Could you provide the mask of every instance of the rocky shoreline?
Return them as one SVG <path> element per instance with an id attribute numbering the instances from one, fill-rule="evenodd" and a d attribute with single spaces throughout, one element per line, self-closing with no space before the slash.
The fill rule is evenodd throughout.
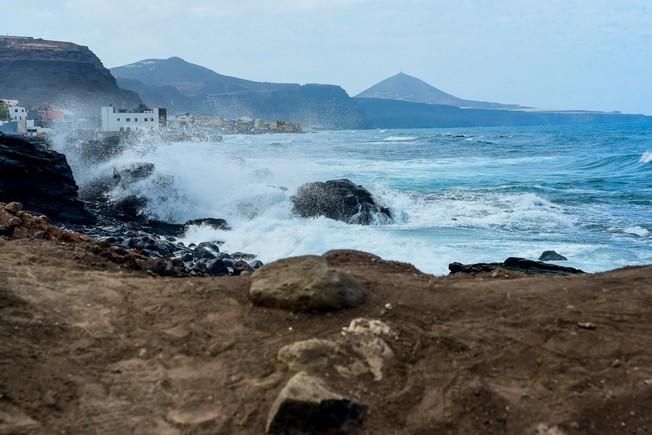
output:
<path id="1" fill-rule="evenodd" d="M 254 253 L 221 252 L 221 240 L 206 240 L 201 243 L 185 245 L 180 239 L 190 227 L 203 225 L 219 231 L 230 231 L 229 223 L 219 217 L 206 217 L 179 224 L 153 219 L 147 215 L 147 199 L 130 194 L 117 197 L 111 194 L 116 191 L 129 191 L 129 186 L 154 176 L 154 164 L 145 162 L 114 170 L 112 175 L 95 179 L 79 190 L 65 156 L 30 138 L 0 136 L 0 201 L 23 201 L 27 208 L 45 214 L 62 227 L 108 243 L 123 250 L 134 250 L 140 255 L 165 262 L 165 274 L 183 276 L 236 276 L 242 273 L 250 273 L 264 265 Z M 294 214 L 304 218 L 323 216 L 355 225 L 387 224 L 393 221 L 392 211 L 378 202 L 367 189 L 346 179 L 308 183 L 300 187 L 292 198 Z M 578 270 L 522 259 L 507 259 L 505 263 L 466 265 L 455 263 L 450 265 L 451 273 L 510 272 L 533 274 L 562 274 L 582 273 Z M 103 142 L 94 141 L 83 146 L 85 160 L 100 162 L 124 150 L 124 145 L 113 141 Z M 541 258 L 556 261 L 565 258 L 552 251 L 543 254 Z"/>
<path id="2" fill-rule="evenodd" d="M 652 266 L 625 269 L 596 275 L 541 261 L 511 258 L 499 263 L 451 264 L 448 278 L 424 274 L 412 266 L 356 251 L 330 251 L 321 256 L 295 257 L 263 265 L 254 254 L 221 252 L 219 240 L 186 246 L 179 238 L 190 226 L 207 225 L 218 231 L 229 231 L 229 223 L 215 216 L 179 224 L 148 219 L 138 198 L 115 200 L 106 194 L 111 188 L 152 174 L 147 164 L 118 172 L 80 195 L 64 156 L 15 138 L 0 136 L 0 249 L 0 429 L 0 433 L 268 433 L 527 434 L 546 435 L 648 433 L 652 428 L 648 404 L 652 399 Z M 304 185 L 293 198 L 296 214 L 307 217 L 323 215 L 353 224 L 372 224 L 393 216 L 362 187 L 343 179 Z M 564 257 L 553 251 L 543 253 L 540 260 L 563 261 Z"/>

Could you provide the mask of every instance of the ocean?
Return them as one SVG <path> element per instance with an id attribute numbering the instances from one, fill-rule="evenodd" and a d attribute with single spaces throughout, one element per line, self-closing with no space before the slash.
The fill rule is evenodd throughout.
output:
<path id="1" fill-rule="evenodd" d="M 344 131 L 326 131 L 302 134 L 248 135 L 225 136 L 221 143 L 182 143 L 135 146 L 111 160 L 91 169 L 72 161 L 76 177 L 81 185 L 100 174 L 141 162 L 155 163 L 155 176 L 129 186 L 129 191 L 114 192 L 115 197 L 134 193 L 148 198 L 150 216 L 176 222 L 205 217 L 226 218 L 233 228 L 228 233 L 203 227 L 194 227 L 183 237 L 186 243 L 215 240 L 224 241 L 223 250 L 256 253 L 263 262 L 304 254 L 321 254 L 332 249 L 355 249 L 371 252 L 384 258 L 411 263 L 427 273 L 446 274 L 448 264 L 455 261 L 464 263 L 501 261 L 510 255 L 535 259 L 545 250 L 555 250 L 569 259 L 565 264 L 594 272 L 632 265 L 652 263 L 652 125 L 616 125 Z M 304 182 L 346 178 L 369 189 L 396 216 L 394 224 L 362 226 L 350 225 L 325 218 L 305 219 L 293 215 L 291 197 Z"/>

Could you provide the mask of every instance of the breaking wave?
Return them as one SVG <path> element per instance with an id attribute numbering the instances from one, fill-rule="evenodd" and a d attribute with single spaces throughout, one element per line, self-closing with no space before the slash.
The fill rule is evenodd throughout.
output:
<path id="1" fill-rule="evenodd" d="M 645 152 L 644 152 L 640 159 L 640 162 L 643 163 L 652 163 L 652 151 L 647 151 Z"/>
<path id="2" fill-rule="evenodd" d="M 388 142 L 405 142 L 414 141 L 420 138 L 416 136 L 390 136 L 385 138 L 384 137 L 383 141 Z"/>
<path id="3" fill-rule="evenodd" d="M 146 197 L 150 216 L 175 223 L 203 217 L 225 218 L 233 229 L 227 232 L 192 226 L 184 236 L 186 243 L 216 240 L 225 241 L 225 250 L 255 253 L 265 262 L 288 256 L 323 253 L 328 250 L 345 248 L 368 251 L 389 259 L 409 262 L 429 273 L 446 273 L 448 262 L 497 261 L 513 255 L 535 258 L 544 250 L 554 249 L 570 258 L 570 264 L 591 271 L 640 262 L 652 262 L 652 251 L 640 245 L 651 227 L 646 192 L 624 186 L 641 186 L 642 167 L 632 168 L 632 154 L 617 156 L 612 152 L 594 156 L 581 153 L 569 159 L 567 149 L 546 152 L 517 143 L 509 143 L 502 148 L 480 142 L 451 143 L 450 134 L 394 135 L 373 143 L 379 132 L 327 132 L 293 136 L 228 136 L 220 143 L 137 144 L 101 162 L 88 163 L 77 151 L 66 149 L 81 188 L 113 173 L 145 162 L 155 165 L 152 175 L 111 192 L 115 198 L 131 195 Z M 351 225 L 324 218 L 304 219 L 293 215 L 291 197 L 304 182 L 347 178 L 368 188 L 382 204 L 393 211 L 394 223 L 365 226 Z M 514 135 L 474 134 L 496 141 L 523 141 L 524 134 Z M 630 215 L 621 216 L 622 202 L 624 196 L 612 195 L 622 188 L 633 205 L 628 208 Z M 606 184 L 614 174 L 619 177 L 615 185 Z M 391 142 L 404 142 L 400 148 L 391 146 Z M 470 133 L 453 134 L 468 139 Z M 614 227 L 627 229 L 617 232 L 609 230 Z"/>

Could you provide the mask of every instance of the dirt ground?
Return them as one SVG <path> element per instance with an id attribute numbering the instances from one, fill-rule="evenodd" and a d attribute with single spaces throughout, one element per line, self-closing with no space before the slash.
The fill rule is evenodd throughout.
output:
<path id="1" fill-rule="evenodd" d="M 253 306 L 246 295 L 252 277 L 208 278 L 162 278 L 126 269 L 73 243 L 25 238 L 16 240 L 0 239 L 0 433 L 73 434 L 263 434 L 269 408 L 291 373 L 276 361 L 277 352 L 283 345 L 310 338 L 335 338 L 355 317 L 379 318 L 399 333 L 389 344 L 396 355 L 379 382 L 368 376 L 344 380 L 325 369 L 323 376 L 333 390 L 369 405 L 363 422 L 351 434 L 652 434 L 652 266 L 620 270 L 603 274 L 557 278 L 517 277 L 435 277 L 421 273 L 409 265 L 387 262 L 363 253 L 338 252 L 327 255 L 328 263 L 361 279 L 370 294 L 365 305 L 331 314 L 297 314 Z"/>

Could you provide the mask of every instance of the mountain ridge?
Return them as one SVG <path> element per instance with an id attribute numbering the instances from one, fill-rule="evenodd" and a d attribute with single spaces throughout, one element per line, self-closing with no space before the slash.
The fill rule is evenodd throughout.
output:
<path id="1" fill-rule="evenodd" d="M 527 109 L 525 107 L 513 104 L 506 104 L 463 99 L 450 94 L 443 91 L 416 77 L 401 72 L 385 79 L 360 93 L 354 98 L 370 98 L 412 102 L 414 103 L 435 104 L 467 108 L 512 110 Z"/>
<path id="2" fill-rule="evenodd" d="M 111 72 L 116 78 L 136 80 L 143 82 L 147 78 L 147 84 L 152 87 L 173 86 L 180 92 L 188 97 L 192 97 L 203 94 L 227 94 L 250 91 L 271 91 L 289 88 L 297 88 L 299 84 L 259 82 L 220 74 L 206 67 L 186 61 L 179 57 L 174 56 L 166 59 L 149 58 L 131 64 L 110 68 Z"/>
<path id="3" fill-rule="evenodd" d="M 177 56 L 165 59 L 148 59 L 111 69 L 121 86 L 138 93 L 146 104 L 154 106 L 165 104 L 173 113 L 190 112 L 208 113 L 226 118 L 237 118 L 243 116 L 254 118 L 275 119 L 298 122 L 307 127 L 322 128 L 358 128 L 361 124 L 361 115 L 354 100 L 340 86 L 334 85 L 258 82 L 220 74 L 205 67 L 188 62 Z"/>

